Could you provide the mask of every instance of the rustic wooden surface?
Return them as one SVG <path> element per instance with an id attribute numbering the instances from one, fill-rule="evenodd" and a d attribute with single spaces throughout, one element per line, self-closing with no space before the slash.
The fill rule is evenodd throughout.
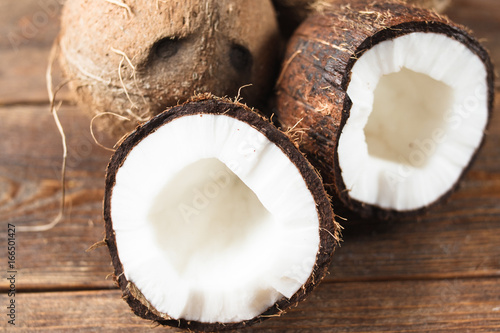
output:
<path id="1" fill-rule="evenodd" d="M 335 256 L 328 278 L 308 300 L 282 317 L 269 320 L 246 330 L 250 332 L 363 332 L 370 331 L 399 332 L 445 331 L 482 332 L 500 331 L 500 103 L 500 89 L 497 89 L 497 103 L 486 143 L 474 165 L 461 184 L 460 190 L 445 204 L 434 209 L 425 217 L 388 222 L 378 222 L 354 219 L 344 222 L 344 241 Z M 99 248 L 90 253 L 84 251 L 104 236 L 101 214 L 105 167 L 111 154 L 95 145 L 89 134 L 89 118 L 68 102 L 64 102 L 60 114 L 67 135 L 69 147 L 67 197 L 68 212 L 59 226 L 47 232 L 17 234 L 17 328 L 19 332 L 35 331 L 86 332 L 137 332 L 149 329 L 152 324 L 133 316 L 111 280 L 105 277 L 113 271 L 106 248 Z M 8 299 L 6 244 L 8 222 L 20 226 L 47 222 L 57 214 L 60 193 L 59 176 L 62 150 L 59 135 L 49 112 L 44 76 L 51 44 L 58 31 L 57 20 L 62 0 L 20 0 L 0 3 L 0 156 L 0 246 L 5 249 L 1 257 L 0 308 L 5 309 Z M 454 4 L 447 14 L 454 20 L 471 27 L 489 50 L 495 63 L 500 65 L 500 2 L 496 0 L 453 0 Z M 9 326 L 3 309 L 0 313 L 0 331 Z M 103 142 L 111 142 L 102 132 L 97 134 Z M 70 99 L 64 91 L 60 98 Z"/>

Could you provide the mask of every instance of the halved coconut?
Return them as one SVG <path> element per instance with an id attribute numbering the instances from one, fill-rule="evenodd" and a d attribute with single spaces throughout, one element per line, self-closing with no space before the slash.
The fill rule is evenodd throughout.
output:
<path id="1" fill-rule="evenodd" d="M 107 174 L 104 206 L 107 240 L 118 282 L 129 304 L 137 315 L 163 324 L 204 331 L 236 328 L 278 315 L 304 298 L 325 275 L 338 237 L 338 230 L 328 198 L 318 175 L 290 140 L 271 124 L 241 104 L 206 96 L 201 99 L 167 110 L 140 127 L 123 142 L 110 161 Z"/>
<path id="2" fill-rule="evenodd" d="M 297 30 L 288 47 L 286 60 L 278 87 L 278 119 L 285 126 L 306 129 L 301 146 L 314 165 L 321 170 L 325 182 L 331 184 L 330 188 L 347 206 L 366 216 L 375 215 L 386 217 L 422 210 L 439 201 L 452 191 L 471 162 L 482 142 L 492 106 L 494 91 L 492 66 L 487 52 L 462 28 L 427 10 L 414 8 L 398 3 L 364 5 L 354 1 L 350 6 L 340 7 L 335 11 L 311 17 Z"/>

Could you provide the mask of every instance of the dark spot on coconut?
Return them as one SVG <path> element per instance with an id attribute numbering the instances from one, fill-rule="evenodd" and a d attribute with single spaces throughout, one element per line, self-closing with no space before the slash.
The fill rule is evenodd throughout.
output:
<path id="1" fill-rule="evenodd" d="M 178 51 L 181 45 L 181 40 L 177 38 L 168 37 L 161 39 L 154 44 L 152 50 L 155 56 L 160 59 L 165 60 L 175 55 Z"/>
<path id="2" fill-rule="evenodd" d="M 252 68 L 253 58 L 249 50 L 245 47 L 241 45 L 237 44 L 233 44 L 230 48 L 229 53 L 229 57 L 230 63 L 237 71 L 244 72 L 248 71 Z"/>

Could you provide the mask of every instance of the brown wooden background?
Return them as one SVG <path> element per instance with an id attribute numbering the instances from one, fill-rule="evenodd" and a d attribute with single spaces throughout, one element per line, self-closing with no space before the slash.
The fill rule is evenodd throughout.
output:
<path id="1" fill-rule="evenodd" d="M 344 223 L 344 242 L 336 254 L 328 277 L 308 300 L 279 319 L 272 319 L 246 330 L 250 332 L 364 332 L 368 331 L 401 332 L 449 331 L 478 332 L 500 331 L 500 108 L 497 102 L 486 144 L 473 167 L 449 202 L 432 210 L 426 217 L 381 223 L 353 219 Z M 89 118 L 68 102 L 63 105 L 60 114 L 69 142 L 67 201 L 70 209 L 63 222 L 50 232 L 17 234 L 17 331 L 22 332 L 48 331 L 73 332 L 134 332 L 149 329 L 152 324 L 133 315 L 111 280 L 105 278 L 112 270 L 106 247 L 88 253 L 84 250 L 104 237 L 101 213 L 105 168 L 111 153 L 96 146 L 89 135 Z M 18 226 L 47 222 L 57 214 L 60 193 L 59 174 L 62 150 L 58 133 L 49 112 L 44 76 L 51 44 L 58 31 L 58 17 L 62 0 L 3 0 L 0 4 L 0 246 L 0 277 L 0 331 L 7 327 L 6 311 L 8 282 L 5 278 L 7 267 L 6 248 L 7 222 Z M 495 63 L 500 65 L 500 0 L 454 0 L 453 6 L 447 13 L 453 20 L 471 27 L 489 50 Z"/>

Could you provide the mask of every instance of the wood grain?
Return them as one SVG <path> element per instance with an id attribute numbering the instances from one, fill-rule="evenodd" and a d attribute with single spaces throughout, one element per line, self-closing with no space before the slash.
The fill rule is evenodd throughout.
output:
<path id="1" fill-rule="evenodd" d="M 67 213 L 63 221 L 54 229 L 46 232 L 17 234 L 18 250 L 17 261 L 21 273 L 17 288 L 40 289 L 54 288 L 58 289 L 84 287 L 113 287 L 113 282 L 104 278 L 113 271 L 110 266 L 110 258 L 105 248 L 96 249 L 92 254 L 85 252 L 91 245 L 105 237 L 101 216 L 105 169 L 111 153 L 96 146 L 89 132 L 89 118 L 74 107 L 62 107 L 60 114 L 62 124 L 66 131 L 69 150 L 67 176 L 67 194 L 66 199 Z M 0 213 L 3 230 L 9 222 L 17 226 L 45 224 L 58 215 L 61 192 L 60 175 L 62 155 L 62 144 L 48 107 L 18 107 L 0 108 L 0 133 L 10 139 L 0 141 Z M 5 244 L 6 232 L 0 232 L 0 244 Z M 4 279 L 0 284 L 0 288 L 5 288 L 7 283 Z M 102 135 L 98 135 L 105 144 L 109 144 Z"/>
<path id="2" fill-rule="evenodd" d="M 47 103 L 48 99 L 45 77 L 50 50 L 59 30 L 59 17 L 62 6 L 65 0 L 45 0 L 41 1 L 27 0 L 20 0 L 16 1 L 4 1 L 0 3 L 0 44 L 0 57 L 1 61 L 0 70 L 0 105 L 35 103 Z M 56 64 L 54 75 L 54 83 L 61 82 L 62 76 Z M 63 91 L 60 97 L 70 98 L 68 91 Z"/>
<path id="3" fill-rule="evenodd" d="M 344 223 L 344 241 L 341 248 L 337 250 L 328 280 L 339 281 L 407 278 L 500 276 L 500 163 L 497 144 L 500 131 L 494 130 L 473 168 L 464 181 L 460 190 L 445 204 L 433 210 L 425 217 L 388 222 L 377 222 L 352 218 Z M 18 235 L 20 247 L 27 250 L 20 253 L 19 261 L 22 266 L 19 288 L 41 288 L 112 287 L 113 283 L 104 279 L 111 271 L 109 256 L 105 248 L 100 248 L 91 253 L 85 253 L 86 249 L 103 238 L 104 229 L 101 216 L 105 169 L 111 153 L 96 146 L 89 134 L 88 125 L 89 119 L 76 108 L 65 106 L 60 113 L 69 141 L 67 203 L 70 208 L 66 217 L 57 228 L 45 233 L 28 233 Z M 59 176 L 62 150 L 58 132 L 46 107 L 29 106 L 0 108 L 0 132 L 11 139 L 0 142 L 0 212 L 3 222 L 23 225 L 47 222 L 58 213 L 60 190 Z M 500 118 L 496 112 L 492 129 L 500 128 Z M 5 233 L 0 233 L 0 242 L 5 240 Z M 0 288 L 5 288 L 7 282 L 1 280 Z M 100 133 L 104 143 L 111 145 Z"/>
<path id="4" fill-rule="evenodd" d="M 359 282 L 322 284 L 310 298 L 279 318 L 273 318 L 239 332 L 334 332 L 366 332 L 370 331 L 387 332 L 481 332 L 500 330 L 500 285 L 496 279 L 464 280 L 451 279 L 436 281 L 399 281 L 360 283 Z M 47 293 L 22 293 L 17 296 L 19 329 L 27 329 L 31 332 L 139 332 L 148 330 L 152 327 L 149 321 L 143 320 L 133 315 L 117 290 Z M 162 332 L 180 332 L 173 328 L 165 328 Z"/>
<path id="5" fill-rule="evenodd" d="M 486 48 L 491 52 L 492 59 L 495 65 L 500 64 L 500 2 L 493 0 L 452 0 L 452 4 L 445 13 L 453 20 L 458 23 L 463 24 L 472 30 L 475 37 L 479 39 Z M 497 88 L 499 83 L 497 79 Z"/>
<path id="6" fill-rule="evenodd" d="M 344 224 L 344 242 L 337 251 L 328 278 L 306 302 L 280 319 L 272 319 L 246 331 L 273 332 L 363 332 L 370 331 L 399 332 L 447 331 L 478 332 L 500 331 L 500 106 L 500 92 L 497 88 L 496 106 L 486 143 L 460 188 L 447 203 L 432 210 L 427 216 L 391 222 L 367 221 L 339 212 L 349 218 Z M 18 250 L 16 261 L 18 268 L 19 332 L 45 331 L 74 332 L 140 332 L 149 328 L 150 324 L 132 315 L 112 281 L 105 278 L 112 270 L 107 248 L 99 248 L 89 254 L 84 251 L 105 236 L 101 216 L 105 169 L 111 154 L 95 145 L 89 133 L 89 118 L 75 107 L 64 103 L 60 113 L 69 143 L 67 197 L 68 211 L 60 225 L 48 232 L 17 234 Z M 21 31 L 41 8 L 38 0 L 22 0 L 0 4 L 0 74 L 0 227 L 0 247 L 6 246 L 6 224 L 26 225 L 47 222 L 57 214 L 61 191 L 59 177 L 62 150 L 60 138 L 48 109 L 44 75 L 50 46 L 58 30 L 57 16 L 51 17 L 49 23 L 15 50 L 6 37 L 8 33 Z M 495 63 L 500 65 L 500 3 L 495 0 L 453 0 L 454 6 L 447 12 L 456 21 L 470 26 L 489 49 Z M 6 304 L 6 279 L 0 279 L 0 305 Z M 113 143 L 104 133 L 97 133 L 100 141 L 109 146 Z M 0 257 L 0 268 L 5 271 L 6 257 Z M 7 323 L 1 320 L 0 332 Z M 47 3 L 62 0 L 43 0 Z"/>
<path id="7" fill-rule="evenodd" d="M 434 210 L 425 218 L 380 223 L 352 218 L 345 223 L 344 243 L 335 256 L 330 279 L 349 280 L 393 278 L 406 278 L 416 276 L 486 276 L 497 275 L 500 269 L 500 235 L 498 222 L 500 214 L 499 200 L 500 190 L 500 117 L 495 111 L 488 140 L 473 168 L 464 181 L 460 190 L 444 205 Z M 68 179 L 68 201 L 73 202 L 70 216 L 56 229 L 49 234 L 25 235 L 20 236 L 21 245 L 25 242 L 36 256 L 21 257 L 24 268 L 20 287 L 88 285 L 112 285 L 101 280 L 110 272 L 108 255 L 103 248 L 92 254 L 85 254 L 84 249 L 102 238 L 101 205 L 104 171 L 110 154 L 93 144 L 88 132 L 89 119 L 74 108 L 63 107 L 61 115 L 70 143 Z M 1 142 L 0 168 L 2 179 L 2 218 L 5 222 L 28 223 L 47 221 L 57 213 L 60 190 L 58 181 L 61 150 L 59 137 L 46 106 L 21 106 L 0 109 L 1 131 L 10 140 Z"/>

